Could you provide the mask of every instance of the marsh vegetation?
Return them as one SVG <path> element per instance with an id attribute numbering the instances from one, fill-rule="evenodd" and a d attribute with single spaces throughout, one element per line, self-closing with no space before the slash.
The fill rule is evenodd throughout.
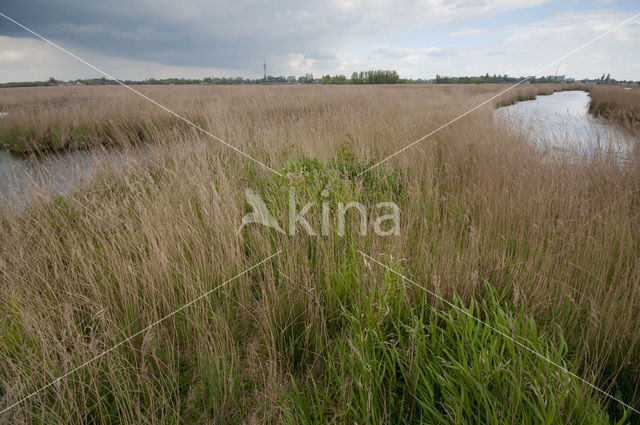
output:
<path id="1" fill-rule="evenodd" d="M 455 86 L 206 87 L 139 87 L 146 94 L 284 175 L 278 176 L 118 87 L 3 89 L 0 110 L 9 112 L 0 122 L 3 143 L 22 154 L 63 148 L 111 146 L 128 150 L 143 142 L 149 151 L 124 173 L 106 164 L 88 183 L 58 197 L 42 198 L 17 214 L 0 208 L 0 410 L 86 362 L 276 252 L 282 253 L 0 415 L 0 421 L 10 423 L 591 423 L 639 422 L 637 415 L 469 316 L 464 311 L 640 410 L 640 150 L 634 148 L 624 164 L 605 149 L 590 157 L 580 152 L 542 155 L 522 134 L 494 121 L 492 104 L 469 115 L 420 144 L 361 175 L 370 166 L 505 88 L 499 85 Z M 399 237 L 359 236 L 357 215 L 349 214 L 346 235 L 287 235 L 251 224 L 236 232 L 246 211 L 245 188 L 258 192 L 283 222 L 291 186 L 301 202 L 358 201 L 373 211 L 377 202 L 394 201 L 402 211 Z M 639 105 L 619 95 L 591 92 L 616 117 Z M 361 255 L 358 249 L 460 307 L 456 309 Z M 495 103 L 535 95 L 546 86 L 519 87 Z M 101 99 L 35 107 L 59 99 Z M 323 220 L 316 208 L 306 218 L 315 224 Z M 637 121 L 623 119 L 628 131 L 638 132 Z"/>

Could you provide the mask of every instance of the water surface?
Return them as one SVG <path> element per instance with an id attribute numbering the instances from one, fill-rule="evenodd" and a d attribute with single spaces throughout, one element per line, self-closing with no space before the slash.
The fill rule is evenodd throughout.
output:
<path id="1" fill-rule="evenodd" d="M 565 91 L 546 96 L 538 96 L 535 100 L 519 102 L 510 106 L 499 108 L 494 112 L 495 119 L 525 134 L 529 140 L 535 143 L 544 151 L 557 151 L 576 152 L 580 154 L 590 156 L 598 152 L 606 152 L 611 153 L 620 158 L 625 158 L 637 140 L 615 125 L 604 119 L 593 117 L 588 111 L 590 99 L 589 94 L 583 91 Z"/>
<path id="2" fill-rule="evenodd" d="M 20 158 L 0 150 L 0 210 L 11 210 L 17 213 L 38 199 L 48 199 L 81 187 L 91 182 L 96 173 L 107 168 L 123 171 L 128 167 L 133 167 L 135 156 L 131 151 L 127 152 L 114 150 L 98 149 L 91 151 L 77 151 L 68 153 L 52 154 L 39 157 L 25 158 Z"/>

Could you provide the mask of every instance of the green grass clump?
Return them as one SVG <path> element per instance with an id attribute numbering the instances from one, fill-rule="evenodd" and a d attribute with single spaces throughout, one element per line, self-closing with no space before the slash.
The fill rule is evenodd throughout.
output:
<path id="1" fill-rule="evenodd" d="M 1 147 L 17 154 L 23 154 L 28 152 L 31 146 L 31 142 L 35 137 L 35 129 L 32 125 L 28 125 L 23 128 L 0 128 L 0 147 Z"/>
<path id="2" fill-rule="evenodd" d="M 155 134 L 161 131 L 172 130 L 183 132 L 193 131 L 191 125 L 174 117 L 163 117 L 145 121 L 137 121 L 133 119 L 122 122 L 107 121 L 83 123 L 68 125 L 52 124 L 46 127 L 29 124 L 24 125 L 16 124 L 3 124 L 0 128 L 0 146 L 12 153 L 20 156 L 34 153 L 39 154 L 78 149 L 86 149 L 97 146 L 113 146 L 134 145 L 152 142 Z M 202 118 L 196 117 L 191 121 L 201 126 L 205 125 Z"/>
<path id="3" fill-rule="evenodd" d="M 564 343 L 554 345 L 539 332 L 535 322 L 521 312 L 514 312 L 502 305 L 494 292 L 488 290 L 485 298 L 465 306 L 460 299 L 453 300 L 458 310 L 436 300 L 432 308 L 427 295 L 388 273 L 368 286 L 363 286 L 363 273 L 355 266 L 329 278 L 324 286 L 325 306 L 333 311 L 332 322 L 338 325 L 322 357 L 323 361 L 318 373 L 294 380 L 283 401 L 288 423 L 429 423 L 551 424 L 562 423 L 605 424 L 609 419 L 589 389 L 555 366 L 496 332 L 492 327 L 518 341 L 556 364 L 572 369 Z M 490 326 L 479 323 L 474 317 L 480 318 Z"/>

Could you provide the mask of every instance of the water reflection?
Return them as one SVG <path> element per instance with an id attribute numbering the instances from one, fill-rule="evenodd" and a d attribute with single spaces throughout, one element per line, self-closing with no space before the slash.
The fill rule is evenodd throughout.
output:
<path id="1" fill-rule="evenodd" d="M 134 166 L 137 158 L 145 157 L 144 149 L 129 150 L 123 151 L 101 149 L 90 151 L 78 151 L 69 153 L 48 155 L 38 158 L 19 158 L 0 150 L 0 210 L 7 210 L 20 211 L 38 198 L 50 198 L 82 186 L 89 183 L 96 173 L 107 168 L 122 171 Z"/>
<path id="2" fill-rule="evenodd" d="M 495 116 L 497 120 L 524 132 L 529 140 L 537 144 L 542 151 L 556 151 L 576 153 L 590 157 L 596 153 L 606 152 L 621 158 L 626 158 L 637 140 L 632 136 L 603 119 L 596 118 L 588 113 L 588 108 L 590 99 L 588 93 L 581 91 L 565 91 L 546 96 L 539 96 L 534 100 L 520 102 L 510 106 L 500 108 L 495 111 Z"/>

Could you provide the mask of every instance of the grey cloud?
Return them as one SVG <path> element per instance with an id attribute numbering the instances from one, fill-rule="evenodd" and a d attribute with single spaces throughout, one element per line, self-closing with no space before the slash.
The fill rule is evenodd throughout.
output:
<path id="1" fill-rule="evenodd" d="M 452 55 L 453 52 L 439 47 L 421 48 L 401 48 L 379 47 L 373 51 L 373 55 L 379 57 L 386 59 L 402 59 L 414 55 L 436 57 L 440 57 Z"/>
<path id="2" fill-rule="evenodd" d="M 335 30 L 335 25 L 309 10 L 300 7 L 300 2 L 249 1 L 241 2 L 197 2 L 188 7 L 178 2 L 155 1 L 137 1 L 133 7 L 130 2 L 121 0 L 99 3 L 74 0 L 61 0 L 55 3 L 41 0 L 26 2 L 11 0 L 3 7 L 3 12 L 44 36 L 73 48 L 91 49 L 99 53 L 133 59 L 149 60 L 171 65 L 229 68 L 243 70 L 255 68 L 262 58 L 276 57 L 304 50 L 306 56 L 321 59 L 335 58 L 335 54 L 327 49 L 346 33 Z M 26 32 L 4 19 L 0 19 L 0 34 L 15 37 L 30 36 Z"/>
<path id="3" fill-rule="evenodd" d="M 385 58 L 392 59 L 397 59 L 405 57 L 408 55 L 407 51 L 403 49 L 392 48 L 386 47 L 378 47 L 373 51 L 373 55 Z"/>
<path id="4" fill-rule="evenodd" d="M 266 58 L 270 72 L 276 75 L 289 72 L 285 60 L 295 58 L 323 70 L 335 69 L 352 58 L 338 58 L 336 54 L 341 46 L 375 37 L 389 30 L 402 30 L 428 25 L 438 25 L 489 10 L 506 10 L 542 2 L 547 0 L 465 0 L 455 3 L 453 8 L 438 0 L 400 0 L 393 2 L 370 0 L 303 2 L 291 0 L 148 0 L 3 0 L 2 11 L 32 29 L 74 51 L 86 52 L 90 49 L 95 57 L 108 57 L 150 61 L 169 66 L 227 69 L 243 75 L 257 75 L 261 73 L 261 61 Z M 433 57 L 451 55 L 452 51 L 435 48 L 411 49 L 379 48 L 372 53 L 373 57 L 390 61 L 416 55 Z M 12 37 L 31 37 L 28 33 L 0 17 L 0 34 Z"/>

